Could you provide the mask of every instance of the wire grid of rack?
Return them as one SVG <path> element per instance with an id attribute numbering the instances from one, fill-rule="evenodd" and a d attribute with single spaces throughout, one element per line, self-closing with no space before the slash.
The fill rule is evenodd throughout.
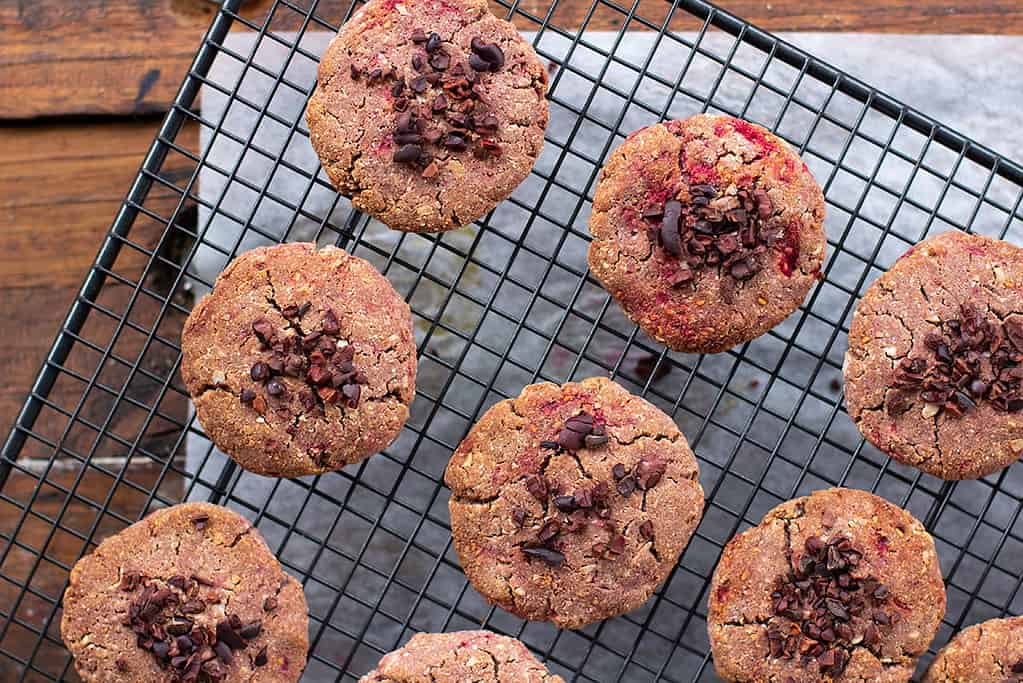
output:
<path id="1" fill-rule="evenodd" d="M 5 445 L 0 472 L 0 673 L 22 680 L 61 680 L 75 676 L 59 637 L 60 599 L 71 565 L 98 541 L 157 507 L 195 498 L 226 504 L 254 520 L 287 569 L 302 580 L 310 601 L 311 647 L 306 680 L 354 680 L 415 631 L 485 627 L 519 637 L 569 681 L 715 681 L 705 629 L 705 591 L 723 543 L 781 501 L 828 485 L 847 485 L 875 491 L 918 515 L 935 537 L 949 591 L 949 610 L 934 647 L 967 623 L 1023 610 L 1023 471 L 1019 465 L 977 482 L 945 483 L 889 461 L 863 442 L 842 408 L 839 379 L 849 317 L 863 288 L 913 242 L 945 229 L 965 229 L 1019 241 L 1023 226 L 1023 168 L 704 1 L 592 0 L 570 24 L 553 5 L 503 3 L 504 11 L 554 66 L 549 96 L 553 117 L 543 157 L 520 192 L 472 228 L 439 236 L 396 235 L 361 216 L 333 192 L 319 168 L 288 157 L 289 144 L 308 145 L 300 108 L 277 112 L 271 97 L 284 91 L 303 104 L 314 82 L 292 67 L 318 60 L 303 39 L 319 31 L 334 31 L 345 17 L 321 15 L 315 1 L 277 0 L 261 21 L 241 16 L 238 0 L 227 0 L 219 10 Z M 451 547 L 442 474 L 449 453 L 483 410 L 535 380 L 564 381 L 597 374 L 608 374 L 674 415 L 699 458 L 707 500 L 706 517 L 671 577 L 642 610 L 573 633 L 521 621 L 486 605 L 464 580 Z M 797 314 L 769 334 L 729 353 L 703 357 L 668 353 L 630 325 L 584 269 L 589 201 L 602 159 L 636 124 L 715 110 L 758 120 L 796 145 L 826 190 L 830 255 L 822 278 Z M 178 323 L 225 262 L 249 245 L 301 238 L 339 245 L 377 264 L 413 306 L 420 360 L 418 395 L 407 428 L 386 452 L 336 474 L 296 480 L 269 480 L 242 472 L 204 441 L 178 377 Z M 183 126 L 199 126 L 205 144 L 196 152 L 177 142 Z M 264 79 L 271 99 L 252 97 L 240 86 L 247 75 Z M 270 121 L 287 143 L 272 150 L 256 129 Z M 287 172 L 301 191 L 281 193 L 274 179 Z M 232 142 L 235 160 L 211 153 L 218 139 Z M 246 156 L 265 161 L 257 178 L 243 172 Z M 272 202 L 278 222 L 268 225 L 257 208 Z M 247 111 L 246 125 L 235 131 L 228 111 Z M 610 18 L 619 30 L 601 34 L 587 29 Z M 199 93 L 224 102 L 218 110 L 199 107 Z M 215 254 L 212 267 L 196 267 L 198 254 Z M 226 198 L 238 186 L 247 192 L 240 204 Z M 259 56 L 267 44 L 278 53 L 270 62 Z M 274 29 L 285 15 L 294 32 Z M 237 229 L 216 234 L 218 219 Z"/>

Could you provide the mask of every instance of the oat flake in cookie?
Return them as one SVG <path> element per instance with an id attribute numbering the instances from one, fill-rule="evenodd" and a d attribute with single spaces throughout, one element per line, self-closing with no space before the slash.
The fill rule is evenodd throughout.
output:
<path id="1" fill-rule="evenodd" d="M 491 14 L 484 0 L 370 0 L 341 30 L 321 59 L 317 85 L 306 112 L 312 144 L 331 180 L 340 191 L 351 195 L 354 206 L 398 230 L 432 232 L 459 228 L 482 216 L 504 199 L 526 178 L 541 150 L 549 112 L 545 97 L 548 74 L 530 45 L 521 38 L 512 24 Z"/>
<path id="2" fill-rule="evenodd" d="M 912 248 L 869 288 L 857 308 L 849 332 L 849 349 L 845 359 L 845 395 L 848 412 L 866 438 L 891 457 L 938 477 L 951 480 L 979 478 L 1010 465 L 1023 454 L 1023 249 L 999 240 L 952 231 L 927 240 Z"/>
<path id="3" fill-rule="evenodd" d="M 824 196 L 806 166 L 782 140 L 759 126 L 726 116 L 701 115 L 647 127 L 631 134 L 604 164 L 589 223 L 593 240 L 589 252 L 590 269 L 626 312 L 649 335 L 676 351 L 709 353 L 723 351 L 764 334 L 796 310 L 819 275 L 826 244 L 823 226 Z"/>
<path id="4" fill-rule="evenodd" d="M 196 305 L 183 328 L 181 373 L 195 405 L 197 417 L 213 442 L 247 470 L 271 476 L 292 477 L 335 470 L 378 452 L 395 440 L 406 420 L 414 393 L 416 358 L 410 309 L 389 283 L 370 263 L 331 246 L 318 250 L 314 244 L 294 243 L 251 250 L 233 260 L 218 278 L 213 291 Z"/>
<path id="5" fill-rule="evenodd" d="M 938 654 L 922 680 L 923 683 L 1023 683 L 1023 616 L 1013 618 L 993 619 L 968 627 L 955 636 Z"/>
<path id="6" fill-rule="evenodd" d="M 946 596 L 933 541 L 920 523 L 907 512 L 868 492 L 850 489 L 829 489 L 786 502 L 770 511 L 759 525 L 733 538 L 724 549 L 710 586 L 708 626 L 716 671 L 725 681 L 795 683 L 818 681 L 892 683 L 910 681 L 917 657 L 926 651 L 944 615 Z"/>
<path id="7" fill-rule="evenodd" d="M 106 540 L 74 566 L 63 602 L 61 633 L 82 679 L 90 682 L 113 681 L 148 683 L 298 681 L 305 666 L 308 643 L 307 607 L 301 584 L 284 572 L 256 529 L 239 515 L 223 507 L 204 503 L 187 503 L 160 510 Z"/>
<path id="8" fill-rule="evenodd" d="M 444 477 L 452 492 L 449 504 L 453 540 L 465 573 L 476 589 L 489 601 L 525 619 L 552 622 L 562 628 L 578 628 L 640 607 L 672 570 L 701 518 L 703 500 L 696 460 L 674 422 L 666 414 L 607 379 L 593 378 L 560 386 L 549 383 L 527 386 L 517 398 L 500 402 L 486 412 L 454 453 Z"/>
<path id="9" fill-rule="evenodd" d="M 563 683 L 563 678 L 551 674 L 537 661 L 523 644 L 516 639 L 484 631 L 462 631 L 449 633 L 421 633 L 416 635 L 403 647 L 384 656 L 375 670 L 360 679 L 359 683 Z"/>

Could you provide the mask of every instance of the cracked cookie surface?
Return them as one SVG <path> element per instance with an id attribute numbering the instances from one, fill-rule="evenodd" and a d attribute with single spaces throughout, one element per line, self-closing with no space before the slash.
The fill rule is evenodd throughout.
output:
<path id="1" fill-rule="evenodd" d="M 449 503 L 453 541 L 466 575 L 478 591 L 491 602 L 525 619 L 552 622 L 561 628 L 576 628 L 639 608 L 668 576 L 702 517 L 703 501 L 697 463 L 682 433 L 668 415 L 605 378 L 592 378 L 560 386 L 548 383 L 527 386 L 518 397 L 497 403 L 480 418 L 450 459 L 444 478 L 452 493 Z"/>
<path id="2" fill-rule="evenodd" d="M 1023 617 L 992 619 L 969 627 L 961 631 L 939 652 L 923 678 L 921 683 L 1020 683 L 1023 679 Z"/>
<path id="3" fill-rule="evenodd" d="M 541 151 L 548 118 L 546 98 L 547 72 L 532 49 L 511 23 L 493 16 L 484 0 L 371 0 L 343 26 L 322 57 L 316 87 L 306 111 L 311 142 L 335 188 L 351 196 L 353 205 L 398 230 L 432 232 L 458 228 L 476 220 L 507 197 L 527 177 Z"/>
<path id="4" fill-rule="evenodd" d="M 726 546 L 713 576 L 709 596 L 708 628 L 716 670 L 723 680 L 741 682 L 881 681 L 894 683 L 910 680 L 917 657 L 926 651 L 944 615 L 946 595 L 932 538 L 911 514 L 868 492 L 850 489 L 828 489 L 783 503 L 766 514 L 761 524 L 734 537 Z"/>
<path id="5" fill-rule="evenodd" d="M 610 156 L 601 173 L 590 220 L 589 268 L 621 306 L 626 314 L 649 335 L 676 351 L 709 353 L 722 351 L 766 333 L 797 309 L 819 275 L 826 247 L 823 194 L 805 164 L 782 140 L 759 126 L 727 116 L 702 115 L 658 124 L 634 132 Z"/>
<path id="6" fill-rule="evenodd" d="M 521 642 L 515 639 L 485 631 L 463 631 L 448 633 L 418 633 L 403 647 L 384 656 L 375 670 L 361 678 L 359 683 L 464 683 L 470 681 L 474 683 L 565 683 L 561 677 L 551 674 L 538 662 Z"/>
<path id="7" fill-rule="evenodd" d="M 1006 242 L 954 231 L 933 237 L 912 248 L 871 285 L 858 305 L 850 326 L 849 347 L 844 363 L 845 395 L 848 412 L 866 439 L 895 459 L 946 480 L 974 479 L 1011 465 L 1023 452 L 1023 396 L 1013 400 L 1012 386 L 1018 392 L 1023 371 L 1013 357 L 1023 360 L 1023 250 Z M 963 322 L 974 317 L 978 318 L 966 337 L 976 336 L 976 343 L 962 341 Z M 951 377 L 936 377 L 942 357 L 947 359 Z M 1006 371 L 1009 385 L 993 380 Z M 948 378 L 948 392 L 942 391 Z"/>
<path id="8" fill-rule="evenodd" d="M 185 503 L 158 511 L 105 540 L 73 567 L 63 602 L 61 633 L 83 681 L 298 681 L 305 666 L 308 643 L 307 606 L 301 585 L 284 571 L 256 529 L 236 512 L 208 503 Z"/>
<path id="9" fill-rule="evenodd" d="M 314 244 L 292 243 L 254 249 L 235 258 L 218 278 L 213 291 L 196 305 L 183 328 L 181 373 L 196 408 L 197 417 L 212 441 L 246 470 L 271 476 L 293 477 L 335 470 L 379 452 L 396 438 L 407 419 L 415 388 L 416 356 L 410 308 L 372 264 L 332 246 L 317 250 Z"/>

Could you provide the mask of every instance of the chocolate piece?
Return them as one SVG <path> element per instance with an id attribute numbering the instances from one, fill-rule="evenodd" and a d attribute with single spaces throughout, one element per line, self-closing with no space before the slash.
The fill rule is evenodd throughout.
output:
<path id="1" fill-rule="evenodd" d="M 553 549 L 545 547 L 522 547 L 522 553 L 528 556 L 539 558 L 548 564 L 554 567 L 560 567 L 566 559 L 563 553 Z"/>

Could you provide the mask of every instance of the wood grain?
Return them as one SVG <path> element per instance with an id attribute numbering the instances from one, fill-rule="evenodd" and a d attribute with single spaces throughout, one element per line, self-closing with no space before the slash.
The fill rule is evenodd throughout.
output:
<path id="1" fill-rule="evenodd" d="M 0 319 L 3 323 L 5 345 L 0 355 L 6 378 L 0 386 L 0 432 L 6 434 L 78 289 L 155 133 L 156 121 L 108 123 L 51 123 L 36 126 L 12 125 L 0 126 L 0 222 L 4 227 L 4 249 L 0 251 Z M 85 329 L 86 336 L 98 345 L 110 344 L 115 321 L 100 315 L 92 315 Z M 78 382 L 63 377 L 50 398 L 59 406 L 73 410 L 83 388 Z M 68 361 L 69 366 L 88 376 L 97 373 L 97 353 L 76 347 Z M 154 247 L 164 228 L 152 221 L 139 221 L 131 237 L 140 244 Z M 128 278 L 138 275 L 145 260 L 141 254 L 124 248 L 115 270 Z M 124 310 L 131 288 L 110 283 L 99 299 L 115 311 Z M 177 194 L 157 187 L 147 201 L 148 208 L 168 214 L 177 202 Z M 131 358 L 145 340 L 136 333 L 124 333 L 113 347 L 118 356 Z M 141 298 L 130 314 L 143 325 L 155 316 L 158 305 L 155 299 Z M 38 429 L 54 439 L 63 428 L 65 420 L 48 410 Z M 88 403 L 83 414 L 101 422 L 111 406 L 102 399 Z M 114 386 L 126 376 L 125 368 L 113 364 L 100 370 L 100 376 Z M 143 360 L 158 369 L 168 352 L 157 345 Z M 197 130 L 185 129 L 178 142 L 188 148 L 198 147 Z M 167 174 L 186 173 L 190 170 L 180 157 L 169 158 Z M 82 432 L 67 445 L 73 448 L 87 448 L 92 435 Z M 165 320 L 161 332 L 169 335 L 180 322 L 172 316 Z M 185 401 L 164 408 L 183 419 Z M 117 417 L 127 433 L 137 416 Z M 139 386 L 140 397 L 156 388 Z"/>
<path id="2" fill-rule="evenodd" d="M 8 119 L 71 114 L 122 114 L 164 111 L 173 98 L 216 6 L 206 0 L 0 0 L 0 118 Z M 1012 0 L 722 0 L 723 7 L 769 30 L 890 32 L 921 33 L 1023 33 L 1023 2 Z M 592 7 L 588 0 L 562 0 L 553 19 L 561 27 L 578 27 Z M 586 27 L 590 30 L 619 29 L 623 14 L 596 4 L 596 10 Z M 302 14 L 280 7 L 267 22 L 273 31 L 293 30 L 301 24 Z M 340 23 L 350 0 L 320 0 L 316 15 L 333 24 Z M 262 23 L 271 0 L 250 0 L 242 14 Z M 657 19 L 666 4 L 653 0 L 643 0 L 639 14 Z M 521 0 L 521 9 L 543 17 L 549 5 L 542 0 Z M 681 30 L 695 25 L 680 15 L 673 26 Z M 519 20 L 520 28 L 529 28 L 527 21 Z M 619 0 L 620 5 L 628 7 L 630 2 Z"/>

